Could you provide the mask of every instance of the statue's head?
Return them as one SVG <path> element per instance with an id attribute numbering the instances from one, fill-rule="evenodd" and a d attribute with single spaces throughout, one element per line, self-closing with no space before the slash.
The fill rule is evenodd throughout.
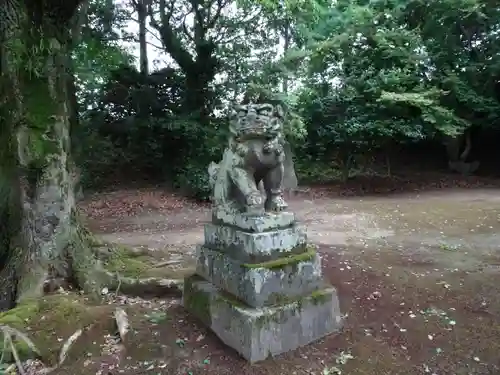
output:
<path id="1" fill-rule="evenodd" d="M 249 103 L 247 104 L 238 105 L 233 108 L 230 118 L 231 125 L 238 133 L 245 134 L 263 135 L 274 134 L 280 131 L 284 116 L 282 106 L 265 103 L 259 104 Z"/>

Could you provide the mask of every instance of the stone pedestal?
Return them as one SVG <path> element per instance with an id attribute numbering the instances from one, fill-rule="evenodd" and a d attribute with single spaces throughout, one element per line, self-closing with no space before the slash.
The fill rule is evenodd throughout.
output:
<path id="1" fill-rule="evenodd" d="M 314 248 L 307 244 L 306 235 L 297 225 L 293 213 L 270 214 L 254 217 L 214 211 L 212 223 L 205 226 L 205 243 L 197 248 L 196 274 L 185 279 L 183 303 L 188 311 L 207 325 L 221 340 L 234 349 L 250 362 L 256 362 L 303 346 L 339 330 L 342 324 L 336 289 L 324 283 L 321 271 L 321 261 Z"/>

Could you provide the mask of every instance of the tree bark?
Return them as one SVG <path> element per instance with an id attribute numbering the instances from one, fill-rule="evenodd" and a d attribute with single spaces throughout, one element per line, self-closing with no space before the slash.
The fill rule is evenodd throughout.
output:
<path id="1" fill-rule="evenodd" d="M 0 46 L 1 91 L 0 114 L 1 131 L 0 172 L 1 189 L 0 214 L 2 219 L 0 266 L 0 310 L 9 309 L 26 299 L 43 295 L 44 283 L 51 277 L 58 278 L 62 277 L 95 296 L 99 295 L 102 281 L 107 280 L 100 268 L 91 248 L 88 233 L 79 225 L 75 201 L 75 181 L 71 156 L 70 126 L 73 114 L 68 82 L 68 51 L 69 43 L 65 44 L 55 37 L 41 35 L 40 43 L 44 48 L 41 58 L 45 60 L 46 71 L 36 74 L 15 74 L 24 68 L 22 62 L 11 60 L 11 45 Z"/>
<path id="2" fill-rule="evenodd" d="M 12 94 L 18 91 L 17 79 L 11 68 L 9 51 L 5 44 L 0 46 L 0 150 L 0 284 L 0 312 L 14 306 L 17 295 L 17 275 L 19 264 L 16 257 L 20 255 L 16 252 L 18 236 L 21 226 L 22 211 L 20 194 L 21 190 L 18 166 L 18 155 L 16 133 L 20 112 L 20 104 L 18 96 Z M 0 38 L 0 40 L 9 40 L 6 38 Z"/>
<path id="3" fill-rule="evenodd" d="M 456 162 L 460 160 L 460 151 L 461 151 L 464 139 L 464 135 L 459 135 L 457 136 L 445 136 L 444 139 L 444 143 L 446 147 L 447 157 L 448 155 L 448 160 L 452 162 Z"/>
<path id="4" fill-rule="evenodd" d="M 468 129 L 463 134 L 454 137 L 450 136 L 445 136 L 444 143 L 445 144 L 448 157 L 448 166 L 450 170 L 466 175 L 473 173 L 479 168 L 479 161 L 467 162 L 467 160 L 472 148 L 472 142 L 470 132 Z"/>
<path id="5" fill-rule="evenodd" d="M 286 55 L 290 48 L 290 41 L 291 37 L 290 32 L 290 21 L 287 19 L 285 22 L 283 29 L 284 45 L 284 55 Z M 288 76 L 284 76 L 286 77 L 283 77 L 282 88 L 284 94 L 288 94 L 289 89 L 289 85 Z"/>
<path id="6" fill-rule="evenodd" d="M 28 244 L 22 272 L 18 274 L 17 302 L 43 294 L 44 282 L 50 278 L 64 278 L 72 281 L 79 287 L 96 295 L 100 290 L 97 262 L 91 248 L 85 239 L 85 235 L 77 220 L 75 197 L 75 179 L 72 170 L 70 129 L 72 114 L 68 90 L 67 63 L 67 49 L 55 38 L 50 38 L 49 43 L 49 53 L 47 59 L 47 71 L 45 84 L 51 101 L 53 114 L 45 125 L 46 131 L 44 140 L 49 151 L 44 157 L 45 163 L 36 180 L 31 182 L 30 190 L 34 192 L 24 200 L 23 224 L 23 238 L 29 237 L 30 241 L 23 241 Z"/>
<path id="7" fill-rule="evenodd" d="M 148 75 L 148 56 L 147 49 L 146 30 L 147 10 L 145 0 L 137 0 L 136 6 L 138 14 L 139 28 L 139 36 L 140 58 L 140 70 L 143 75 L 146 76 Z"/>

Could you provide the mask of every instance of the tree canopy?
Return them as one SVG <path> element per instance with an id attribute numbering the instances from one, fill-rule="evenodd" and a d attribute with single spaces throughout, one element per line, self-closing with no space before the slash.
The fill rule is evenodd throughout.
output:
<path id="1" fill-rule="evenodd" d="M 103 177 L 129 170 L 163 180 L 202 197 L 207 193 L 205 168 L 208 160 L 218 160 L 224 143 L 227 111 L 234 102 L 261 96 L 282 102 L 287 110 L 287 132 L 300 168 L 302 164 L 312 163 L 334 169 L 342 168 L 346 179 L 360 155 L 382 154 L 431 144 L 442 145 L 442 154 L 451 163 L 469 163 L 474 159 L 478 138 L 497 133 L 499 121 L 500 9 L 494 2 L 479 0 L 450 1 L 390 0 L 355 1 L 301 0 L 93 0 L 81 3 L 85 10 L 73 15 L 80 18 L 71 42 L 71 56 L 80 125 L 72 131 L 77 162 L 83 167 L 85 185 L 99 185 Z"/>
<path id="2" fill-rule="evenodd" d="M 449 161 L 459 160 L 465 145 L 464 137 L 477 128 L 492 132 L 498 128 L 499 8 L 492 2 L 476 0 L 426 2 L 417 0 L 331 1 L 200 0 L 162 1 L 133 0 L 125 3 L 102 2 L 100 14 L 114 14 L 100 19 L 110 23 L 107 34 L 96 38 L 91 32 L 81 40 L 75 56 L 76 65 L 83 64 L 92 73 L 85 78 L 85 69 L 78 68 L 77 78 L 87 82 L 81 92 L 84 97 L 92 96 L 93 104 L 87 103 L 82 114 L 88 119 L 87 132 L 100 133 L 99 140 L 110 139 L 112 151 L 95 157 L 110 161 L 119 153 L 140 169 L 148 168 L 179 185 L 189 184 L 197 192 L 206 182 L 203 177 L 207 158 L 216 160 L 220 152 L 226 112 L 230 105 L 246 96 L 263 95 L 285 103 L 288 115 L 287 130 L 301 160 L 330 161 L 335 157 L 347 169 L 356 155 L 387 150 L 406 145 L 431 142 L 448 144 Z M 117 34 L 137 51 L 139 70 L 130 59 Z M 164 68 L 150 69 L 151 53 L 165 59 Z M 122 31 L 126 22 L 139 25 L 137 35 L 126 35 Z M 193 155 L 191 144 L 196 139 L 205 139 L 204 143 Z M 201 180 L 181 181 L 186 173 Z M 165 159 L 173 161 L 165 170 Z M 108 75 L 105 83 L 102 78 L 106 70 Z M 168 154 L 175 144 L 175 154 Z"/>

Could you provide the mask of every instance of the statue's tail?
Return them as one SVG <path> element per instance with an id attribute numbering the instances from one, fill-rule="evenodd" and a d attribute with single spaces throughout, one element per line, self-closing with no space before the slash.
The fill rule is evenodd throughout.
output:
<path id="1" fill-rule="evenodd" d="M 284 167 L 283 186 L 284 190 L 292 190 L 297 188 L 298 184 L 298 180 L 295 172 L 293 158 L 293 153 L 290 144 L 287 142 L 285 142 L 283 147 L 284 147 L 285 158 L 283 163 Z"/>
<path id="2" fill-rule="evenodd" d="M 220 163 L 213 162 L 208 166 L 209 182 L 212 188 L 212 198 L 213 202 L 217 205 L 221 205 L 226 203 L 229 193 L 229 178 L 228 171 L 231 167 L 232 160 L 230 151 L 226 150 Z"/>
<path id="3" fill-rule="evenodd" d="M 213 191 L 217 178 L 217 176 L 219 172 L 220 167 L 219 164 L 215 163 L 216 162 L 211 162 L 208 167 L 209 183 Z"/>

